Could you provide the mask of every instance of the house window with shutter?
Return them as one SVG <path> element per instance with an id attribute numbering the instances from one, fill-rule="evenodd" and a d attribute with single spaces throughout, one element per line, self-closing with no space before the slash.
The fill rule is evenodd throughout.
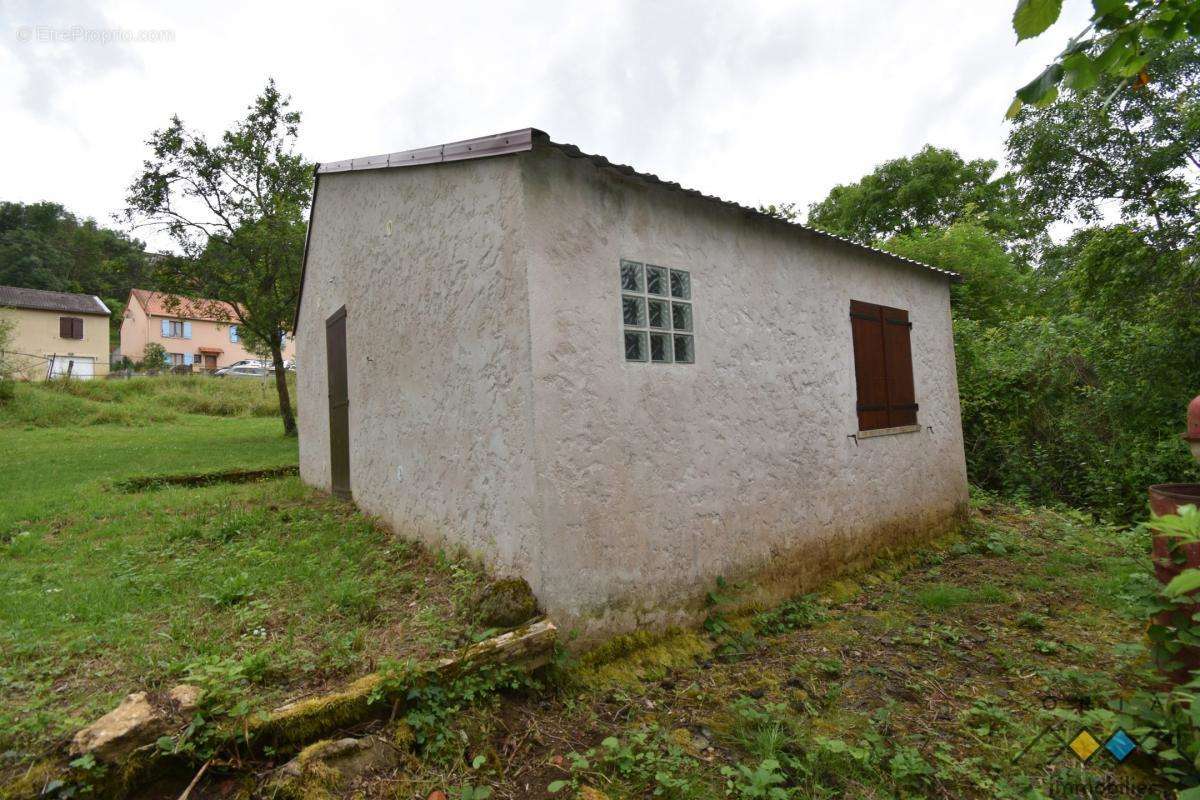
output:
<path id="1" fill-rule="evenodd" d="M 162 319 L 161 324 L 161 334 L 163 338 L 179 338 L 192 339 L 191 323 L 187 321 Z"/>
<path id="2" fill-rule="evenodd" d="M 239 331 L 237 325 L 230 325 L 229 328 L 229 337 L 231 343 L 237 343 L 239 340 Z"/>
<path id="3" fill-rule="evenodd" d="M 83 322 L 82 318 L 70 317 L 59 317 L 60 329 L 60 338 L 82 340 L 83 338 Z"/>
<path id="4" fill-rule="evenodd" d="M 857 389 L 857 414 L 860 431 L 916 426 L 918 406 L 915 397 L 910 336 L 911 326 L 907 311 L 854 300 L 849 303 Z"/>
<path id="5" fill-rule="evenodd" d="M 692 291 L 690 272 L 621 259 L 620 279 L 623 347 L 626 361 L 666 364 L 694 364 L 695 360 Z"/>

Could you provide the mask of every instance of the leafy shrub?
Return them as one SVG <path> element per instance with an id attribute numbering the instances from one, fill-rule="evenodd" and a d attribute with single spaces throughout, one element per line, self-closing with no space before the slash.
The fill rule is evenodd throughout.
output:
<path id="1" fill-rule="evenodd" d="M 1197 722 L 1200 705 L 1200 670 L 1190 670 L 1200 649 L 1200 622 L 1196 618 L 1197 591 L 1200 587 L 1200 569 L 1185 568 L 1163 588 L 1157 584 L 1148 604 L 1154 616 L 1146 632 L 1153 662 L 1162 673 L 1173 674 L 1176 680 L 1166 688 L 1137 691 L 1131 698 L 1118 700 L 1116 707 L 1121 724 L 1158 763 L 1158 771 L 1173 783 L 1194 787 L 1200 784 L 1200 726 Z M 1181 546 L 1200 542 L 1200 513 L 1194 505 L 1180 507 L 1178 514 L 1157 517 L 1144 525 L 1158 535 L 1171 537 L 1171 558 L 1178 564 L 1185 563 Z"/>
<path id="2" fill-rule="evenodd" d="M 1194 337 L 1166 322 L 1099 321 L 1083 316 L 1065 316 L 1057 319 L 1027 318 L 1005 326 L 987 327 L 968 319 L 955 320 L 955 338 L 968 473 L 972 483 L 1039 504 L 1065 503 L 1124 520 L 1145 515 L 1145 486 L 1158 482 L 1200 480 L 1200 473 L 1179 436 L 1187 404 L 1196 391 L 1194 377 L 1200 370 L 1200 351 L 1194 345 Z"/>
<path id="3" fill-rule="evenodd" d="M 589 774 L 601 774 L 615 777 L 646 795 L 679 799 L 695 797 L 698 792 L 697 778 L 690 774 L 698 762 L 654 724 L 650 724 L 618 737 L 614 736 L 606 737 L 599 746 L 582 753 L 571 752 L 567 757 L 572 769 L 571 779 L 553 781 L 547 788 L 552 795 L 568 788 L 577 789 L 580 777 Z"/>
<path id="4" fill-rule="evenodd" d="M 796 629 L 811 627 L 824 621 L 827 616 L 824 610 L 816 601 L 816 595 L 810 594 L 788 600 L 774 608 L 755 615 L 752 624 L 759 635 L 780 635 Z"/>
<path id="5" fill-rule="evenodd" d="M 148 370 L 162 370 L 167 368 L 168 364 L 167 354 L 164 347 L 160 344 L 156 342 L 151 342 L 146 345 L 141 364 L 142 368 Z"/>

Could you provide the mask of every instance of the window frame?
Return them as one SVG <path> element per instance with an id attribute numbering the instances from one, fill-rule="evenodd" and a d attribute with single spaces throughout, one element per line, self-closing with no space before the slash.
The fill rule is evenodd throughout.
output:
<path id="1" fill-rule="evenodd" d="M 59 316 L 59 338 L 68 340 L 79 341 L 84 340 L 84 321 L 82 317 L 68 316 Z M 68 330 L 68 335 L 62 334 L 65 326 Z"/>
<path id="2" fill-rule="evenodd" d="M 849 318 L 851 325 L 851 351 L 855 380 L 855 413 L 858 434 L 877 436 L 888 432 L 897 433 L 920 430 L 919 406 L 917 402 L 911 336 L 913 325 L 907 310 L 851 299 L 849 306 Z M 868 421 L 870 415 L 881 415 L 883 420 Z"/>
<path id="3" fill-rule="evenodd" d="M 625 258 L 619 260 L 618 279 L 621 307 L 621 350 L 624 363 L 645 363 L 663 365 L 679 364 L 687 366 L 696 364 L 694 289 L 691 270 L 678 269 Z M 626 336 L 637 334 L 643 341 L 642 358 L 636 359 L 628 357 Z M 628 323 L 625 314 L 626 302 L 632 300 L 638 303 L 639 313 L 637 325 Z M 660 303 L 665 315 L 662 327 L 651 325 L 651 303 Z M 676 338 L 687 337 L 690 352 L 687 360 L 676 359 Z M 655 336 L 665 340 L 667 359 L 654 359 L 653 352 Z M 687 327 L 675 327 L 675 306 L 686 307 Z M 651 293 L 650 270 L 661 277 L 663 294 Z M 626 288 L 626 269 L 636 269 L 635 289 Z M 682 276 L 683 296 L 674 294 L 675 276 Z"/>
<path id="4" fill-rule="evenodd" d="M 192 340 L 190 328 L 191 324 L 189 320 L 183 319 L 178 319 L 166 318 L 162 321 L 165 322 L 167 327 L 167 333 L 160 332 L 161 338 Z"/>

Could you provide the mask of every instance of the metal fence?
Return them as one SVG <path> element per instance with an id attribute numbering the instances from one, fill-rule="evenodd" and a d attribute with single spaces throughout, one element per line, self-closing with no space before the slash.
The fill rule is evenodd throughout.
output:
<path id="1" fill-rule="evenodd" d="M 134 369 L 130 367 L 116 366 L 94 359 L 57 354 L 43 355 L 0 350 L 0 365 L 7 364 L 14 378 L 21 380 L 61 379 L 65 380 L 122 379 L 168 375 L 186 376 L 197 375 L 213 376 L 217 369 L 205 369 L 193 364 L 170 365 L 160 370 Z M 263 377 L 270 377 L 270 368 Z"/>

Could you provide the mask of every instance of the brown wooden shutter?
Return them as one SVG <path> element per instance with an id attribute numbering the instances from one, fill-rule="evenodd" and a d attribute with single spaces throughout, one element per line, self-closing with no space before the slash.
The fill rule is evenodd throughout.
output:
<path id="1" fill-rule="evenodd" d="M 857 411 L 860 431 L 888 427 L 888 400 L 881 307 L 872 304 L 851 300 L 851 320 L 857 390 Z"/>
<path id="2" fill-rule="evenodd" d="M 71 318 L 67 317 L 59 317 L 60 327 L 60 332 L 59 334 L 60 338 L 68 339 L 72 337 L 72 325 Z"/>
<path id="3" fill-rule="evenodd" d="M 888 391 L 889 427 L 915 425 L 917 420 L 917 408 L 913 375 L 910 334 L 911 328 L 907 312 L 899 309 L 883 308 L 883 338 Z"/>
<path id="4" fill-rule="evenodd" d="M 83 340 L 83 318 L 72 318 L 72 338 Z"/>
<path id="5" fill-rule="evenodd" d="M 860 431 L 916 424 L 918 407 L 915 399 L 910 336 L 911 325 L 906 311 L 853 300 L 850 307 L 857 391 L 857 413 Z"/>

